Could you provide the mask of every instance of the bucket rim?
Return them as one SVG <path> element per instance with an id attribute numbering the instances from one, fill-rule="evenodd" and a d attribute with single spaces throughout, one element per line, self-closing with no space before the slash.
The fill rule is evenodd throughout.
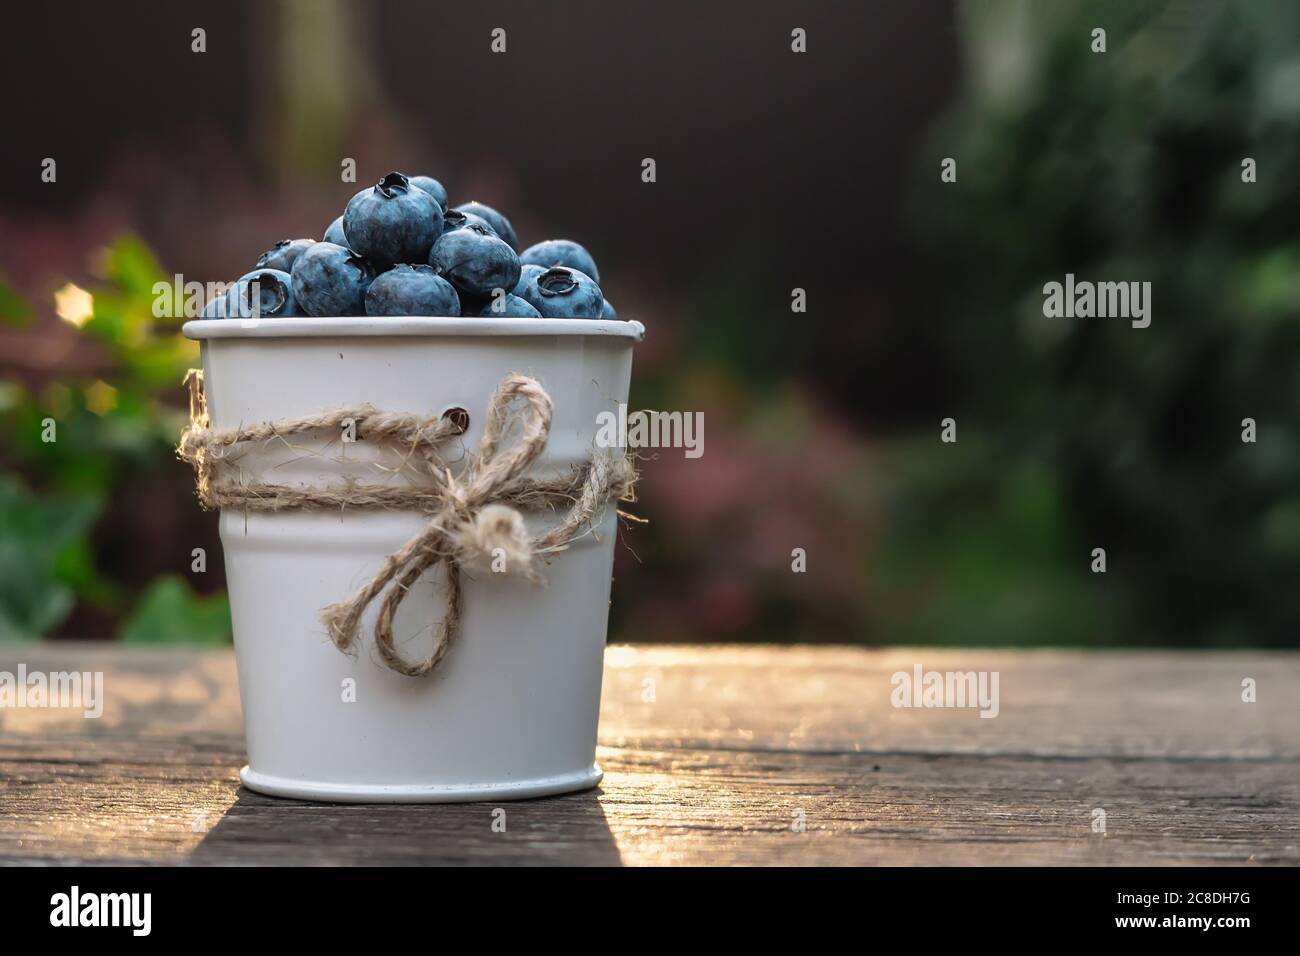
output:
<path id="1" fill-rule="evenodd" d="M 581 336 L 627 338 L 638 342 L 644 340 L 645 326 L 638 321 L 586 319 L 436 317 L 306 317 L 198 319 L 183 323 L 182 333 L 191 340 L 238 338 L 304 338 L 350 336 L 449 336 L 472 337 Z"/>

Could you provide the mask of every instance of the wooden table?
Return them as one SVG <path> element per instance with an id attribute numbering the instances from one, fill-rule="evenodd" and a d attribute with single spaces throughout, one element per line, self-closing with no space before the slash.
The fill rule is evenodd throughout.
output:
<path id="1" fill-rule="evenodd" d="M 234 660 L 229 651 L 128 650 L 118 645 L 0 646 L 0 670 L 104 670 L 107 705 L 97 721 L 70 710 L 0 709 L 0 861 L 156 863 L 1005 864 L 1271 864 L 1300 862 L 1300 655 L 1284 653 L 1178 653 L 738 647 L 613 646 L 607 653 L 599 754 L 607 775 L 599 791 L 505 805 L 506 833 L 493 831 L 493 805 L 375 806 L 309 804 L 267 798 L 241 789 L 236 776 L 244 757 Z M 987 720 L 971 709 L 904 709 L 891 706 L 891 675 L 920 664 L 928 671 L 998 671 L 1001 713 Z M 1257 682 L 1257 703 L 1242 701 L 1244 678 Z M 1093 832 L 1098 810 L 1104 811 L 1105 833 Z"/>

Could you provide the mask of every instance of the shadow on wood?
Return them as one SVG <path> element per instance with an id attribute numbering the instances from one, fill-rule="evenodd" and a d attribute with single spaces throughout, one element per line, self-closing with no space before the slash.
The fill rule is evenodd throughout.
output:
<path id="1" fill-rule="evenodd" d="M 276 800 L 240 789 L 237 768 L 246 761 L 233 653 L 48 644 L 0 646 L 0 671 L 104 671 L 103 717 L 89 720 L 76 707 L 0 709 L 0 863 L 379 864 L 708 864 L 1055 865 L 1294 864 L 1300 860 L 1300 741 L 1300 653 L 1194 653 L 740 647 L 612 647 L 607 651 L 598 758 L 607 773 L 601 790 L 524 802 L 418 806 L 336 805 Z M 971 708 L 896 708 L 891 702 L 891 675 L 921 662 L 927 670 L 1000 672 L 1000 716 L 984 720 Z M 1244 679 L 1259 678 L 1258 699 L 1243 698 Z"/>
<path id="2" fill-rule="evenodd" d="M 257 864 L 330 865 L 348 864 L 423 865 L 461 864 L 622 865 L 621 857 L 600 804 L 598 790 L 525 801 L 490 803 L 404 805 L 315 803 L 263 796 L 241 787 L 236 800 L 193 850 L 188 862 L 204 865 Z"/>

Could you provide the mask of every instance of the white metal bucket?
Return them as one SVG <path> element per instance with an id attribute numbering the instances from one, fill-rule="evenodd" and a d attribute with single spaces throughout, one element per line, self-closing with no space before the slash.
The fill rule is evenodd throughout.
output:
<path id="1" fill-rule="evenodd" d="M 461 627 L 452 649 L 432 673 L 416 679 L 386 670 L 371 647 L 374 606 L 362 620 L 360 655 L 348 658 L 331 643 L 319 618 L 321 608 L 348 597 L 425 523 L 417 512 L 267 513 L 226 510 L 220 516 L 249 761 L 240 774 L 245 786 L 268 794 L 305 799 L 362 802 L 434 802 L 525 798 L 589 788 L 602 777 L 594 758 L 616 524 L 612 503 L 597 528 L 543 565 L 544 588 L 504 575 L 464 573 Z M 208 407 L 214 429 L 224 429 L 366 403 L 386 411 L 436 415 L 456 406 L 470 413 L 465 449 L 476 449 L 488 402 L 501 378 L 515 371 L 536 377 L 554 400 L 553 424 L 545 452 L 531 473 L 547 478 L 592 456 L 600 413 L 627 401 L 633 345 L 645 331 L 638 322 L 580 320 L 405 318 L 202 320 L 185 323 L 184 334 L 201 342 Z M 309 488 L 347 479 L 400 483 L 395 451 L 345 443 L 333 432 L 254 448 L 238 460 L 247 478 Z M 434 568 L 408 594 L 395 618 L 394 637 L 408 661 L 428 655 L 445 607 L 441 570 Z M 555 517 L 527 515 L 534 535 Z"/>

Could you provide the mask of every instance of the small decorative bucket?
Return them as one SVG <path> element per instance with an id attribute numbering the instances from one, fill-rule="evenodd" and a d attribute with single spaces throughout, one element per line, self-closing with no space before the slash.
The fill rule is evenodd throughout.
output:
<path id="1" fill-rule="evenodd" d="M 252 790 L 283 797 L 350 802 L 433 802 L 527 798 L 593 787 L 602 777 L 594 758 L 619 496 L 626 496 L 635 477 L 622 450 L 598 446 L 601 423 L 627 401 L 633 347 L 645 331 L 639 323 L 595 320 L 404 318 L 192 320 L 183 332 L 202 343 L 202 375 L 180 451 L 199 471 L 199 496 L 220 515 L 249 762 L 240 778 Z"/>

